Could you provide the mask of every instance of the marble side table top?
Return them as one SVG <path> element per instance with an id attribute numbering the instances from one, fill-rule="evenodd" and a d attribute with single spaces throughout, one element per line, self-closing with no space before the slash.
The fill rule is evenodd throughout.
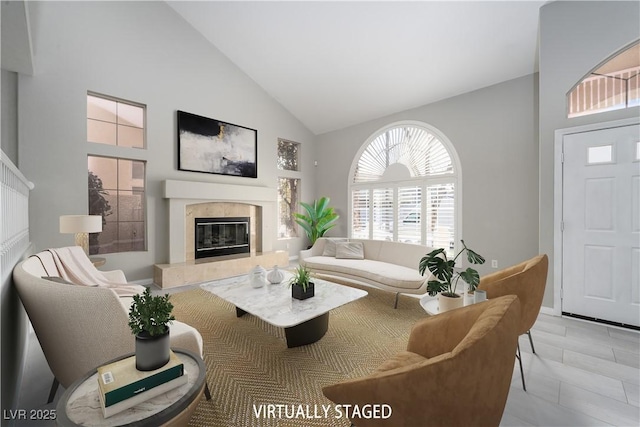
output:
<path id="1" fill-rule="evenodd" d="M 292 298 L 289 283 L 292 273 L 283 271 L 285 278 L 280 284 L 270 284 L 266 282 L 261 288 L 252 288 L 247 275 L 240 276 L 201 285 L 201 288 L 233 304 L 237 307 L 277 327 L 287 328 L 298 325 L 328 312 L 333 309 L 366 296 L 367 292 L 363 290 L 330 282 L 325 280 L 314 278 L 315 288 L 315 296 L 311 298 L 301 301 Z"/>
<path id="2" fill-rule="evenodd" d="M 57 412 L 58 416 L 57 425 L 66 426 L 89 426 L 93 427 L 122 426 L 156 426 L 164 424 L 180 414 L 194 399 L 198 398 L 204 385 L 205 367 L 201 359 L 190 353 L 183 350 L 173 349 L 184 364 L 185 372 L 188 376 L 188 383 L 183 385 L 110 417 L 104 419 L 98 395 L 98 383 L 96 370 L 76 382 L 67 389 L 57 405 Z M 127 357 L 133 354 L 129 354 L 122 357 Z"/>

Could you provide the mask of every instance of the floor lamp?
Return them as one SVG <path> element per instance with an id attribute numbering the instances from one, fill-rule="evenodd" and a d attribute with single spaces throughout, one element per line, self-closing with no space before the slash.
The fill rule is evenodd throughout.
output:
<path id="1" fill-rule="evenodd" d="M 82 247 L 87 255 L 89 255 L 89 238 L 88 233 L 97 233 L 102 231 L 102 215 L 64 215 L 60 217 L 60 233 L 75 233 L 75 244 Z"/>

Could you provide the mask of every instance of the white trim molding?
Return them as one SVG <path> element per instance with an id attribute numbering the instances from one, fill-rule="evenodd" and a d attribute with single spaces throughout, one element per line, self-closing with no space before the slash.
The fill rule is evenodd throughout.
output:
<path id="1" fill-rule="evenodd" d="M 211 202 L 228 202 L 249 204 L 262 207 L 262 252 L 272 251 L 277 219 L 276 214 L 277 192 L 276 188 L 212 183 L 170 180 L 165 180 L 163 198 L 169 199 L 169 264 L 180 263 L 186 261 L 185 210 L 188 205 Z"/>

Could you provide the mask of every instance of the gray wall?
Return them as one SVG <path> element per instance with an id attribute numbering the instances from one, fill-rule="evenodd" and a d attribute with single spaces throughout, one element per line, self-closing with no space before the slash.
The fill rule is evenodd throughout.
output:
<path id="1" fill-rule="evenodd" d="M 2 150 L 11 160 L 14 164 L 18 165 L 18 139 L 17 128 L 18 124 L 17 113 L 17 90 L 18 80 L 17 73 L 9 71 L 2 70 L 1 83 L 1 101 L 0 105 L 1 123 L 1 146 Z"/>
<path id="2" fill-rule="evenodd" d="M 554 131 L 559 129 L 638 116 L 640 112 L 639 107 L 568 119 L 566 95 L 583 77 L 612 55 L 640 37 L 640 2 L 589 2 L 558 1 L 549 3 L 541 8 L 540 23 L 539 71 L 540 75 L 539 99 L 540 159 L 540 251 L 548 254 L 550 258 L 550 268 L 544 302 L 545 306 L 553 306 L 553 270 L 554 238 L 553 229 L 554 191 Z"/>
<path id="3" fill-rule="evenodd" d="M 311 200 L 314 195 L 313 149 L 306 149 L 316 138 L 305 127 L 234 65 L 163 2 L 38 2 L 30 8 L 33 27 L 35 59 L 37 74 L 32 77 L 21 75 L 19 79 L 19 165 L 24 174 L 36 184 L 31 199 L 32 240 L 36 250 L 72 244 L 74 237 L 58 233 L 58 217 L 63 214 L 87 213 L 87 155 L 90 149 L 96 154 L 147 159 L 148 251 L 107 255 L 107 266 L 122 268 L 129 280 L 152 278 L 152 264 L 168 262 L 168 202 L 162 198 L 161 184 L 165 179 L 276 187 L 276 144 L 279 137 L 303 143 L 303 200 Z M 258 129 L 258 179 L 231 177 L 177 171 L 176 110 L 182 110 Z M 86 96 L 88 90 L 147 104 L 147 150 L 136 150 L 86 143 Z M 289 242 L 291 254 L 296 254 L 307 243 L 302 238 L 289 241 L 278 241 L 273 249 L 284 249 Z"/>
<path id="4" fill-rule="evenodd" d="M 454 146 L 460 158 L 462 171 L 462 237 L 468 245 L 490 260 L 496 259 L 500 268 L 511 265 L 538 254 L 538 190 L 537 75 L 530 75 L 442 101 L 319 136 L 317 144 L 317 196 L 328 195 L 341 215 L 340 226 L 331 231 L 331 235 L 347 235 L 348 190 L 349 170 L 358 150 L 372 134 L 384 126 L 401 120 L 417 120 L 435 127 L 447 136 Z M 486 264 L 478 269 L 483 275 L 493 270 Z"/>
<path id="5" fill-rule="evenodd" d="M 0 369 L 1 387 L 0 392 L 2 413 L 14 408 L 16 391 L 20 373 L 27 333 L 27 323 L 26 314 L 20 302 L 10 274 L 5 271 L 0 271 L 1 282 L 0 287 L 0 351 L 2 355 Z M 13 163 L 17 163 L 18 142 L 17 137 L 17 73 L 2 70 L 0 76 L 0 110 L 1 120 L 0 124 L 1 142 L 1 149 Z M 8 421 L 3 418 L 1 422 L 2 426 L 8 425 Z"/>

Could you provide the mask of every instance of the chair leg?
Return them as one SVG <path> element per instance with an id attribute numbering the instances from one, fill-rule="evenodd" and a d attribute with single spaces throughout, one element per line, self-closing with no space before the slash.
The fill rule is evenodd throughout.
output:
<path id="1" fill-rule="evenodd" d="M 395 298 L 394 310 L 395 309 L 397 309 L 398 302 L 400 293 L 398 292 L 397 291 Z"/>
<path id="2" fill-rule="evenodd" d="M 205 388 L 204 393 L 207 401 L 210 400 L 211 400 L 211 396 L 208 384 L 205 380 Z"/>
<path id="3" fill-rule="evenodd" d="M 533 353 L 535 354 L 534 344 L 533 343 L 532 336 L 530 331 L 527 331 L 527 334 L 529 338 L 530 343 L 532 350 Z"/>
<path id="4" fill-rule="evenodd" d="M 50 391 L 48 399 L 47 404 L 52 403 L 54 399 L 59 385 L 58 379 L 54 377 L 54 378 Z"/>
<path id="5" fill-rule="evenodd" d="M 521 378 L 523 387 L 523 389 L 526 393 L 526 388 L 524 375 L 521 356 L 519 344 L 519 342 L 517 346 L 517 351 L 516 358 L 518 359 L 519 363 L 520 370 L 521 374 Z"/>

